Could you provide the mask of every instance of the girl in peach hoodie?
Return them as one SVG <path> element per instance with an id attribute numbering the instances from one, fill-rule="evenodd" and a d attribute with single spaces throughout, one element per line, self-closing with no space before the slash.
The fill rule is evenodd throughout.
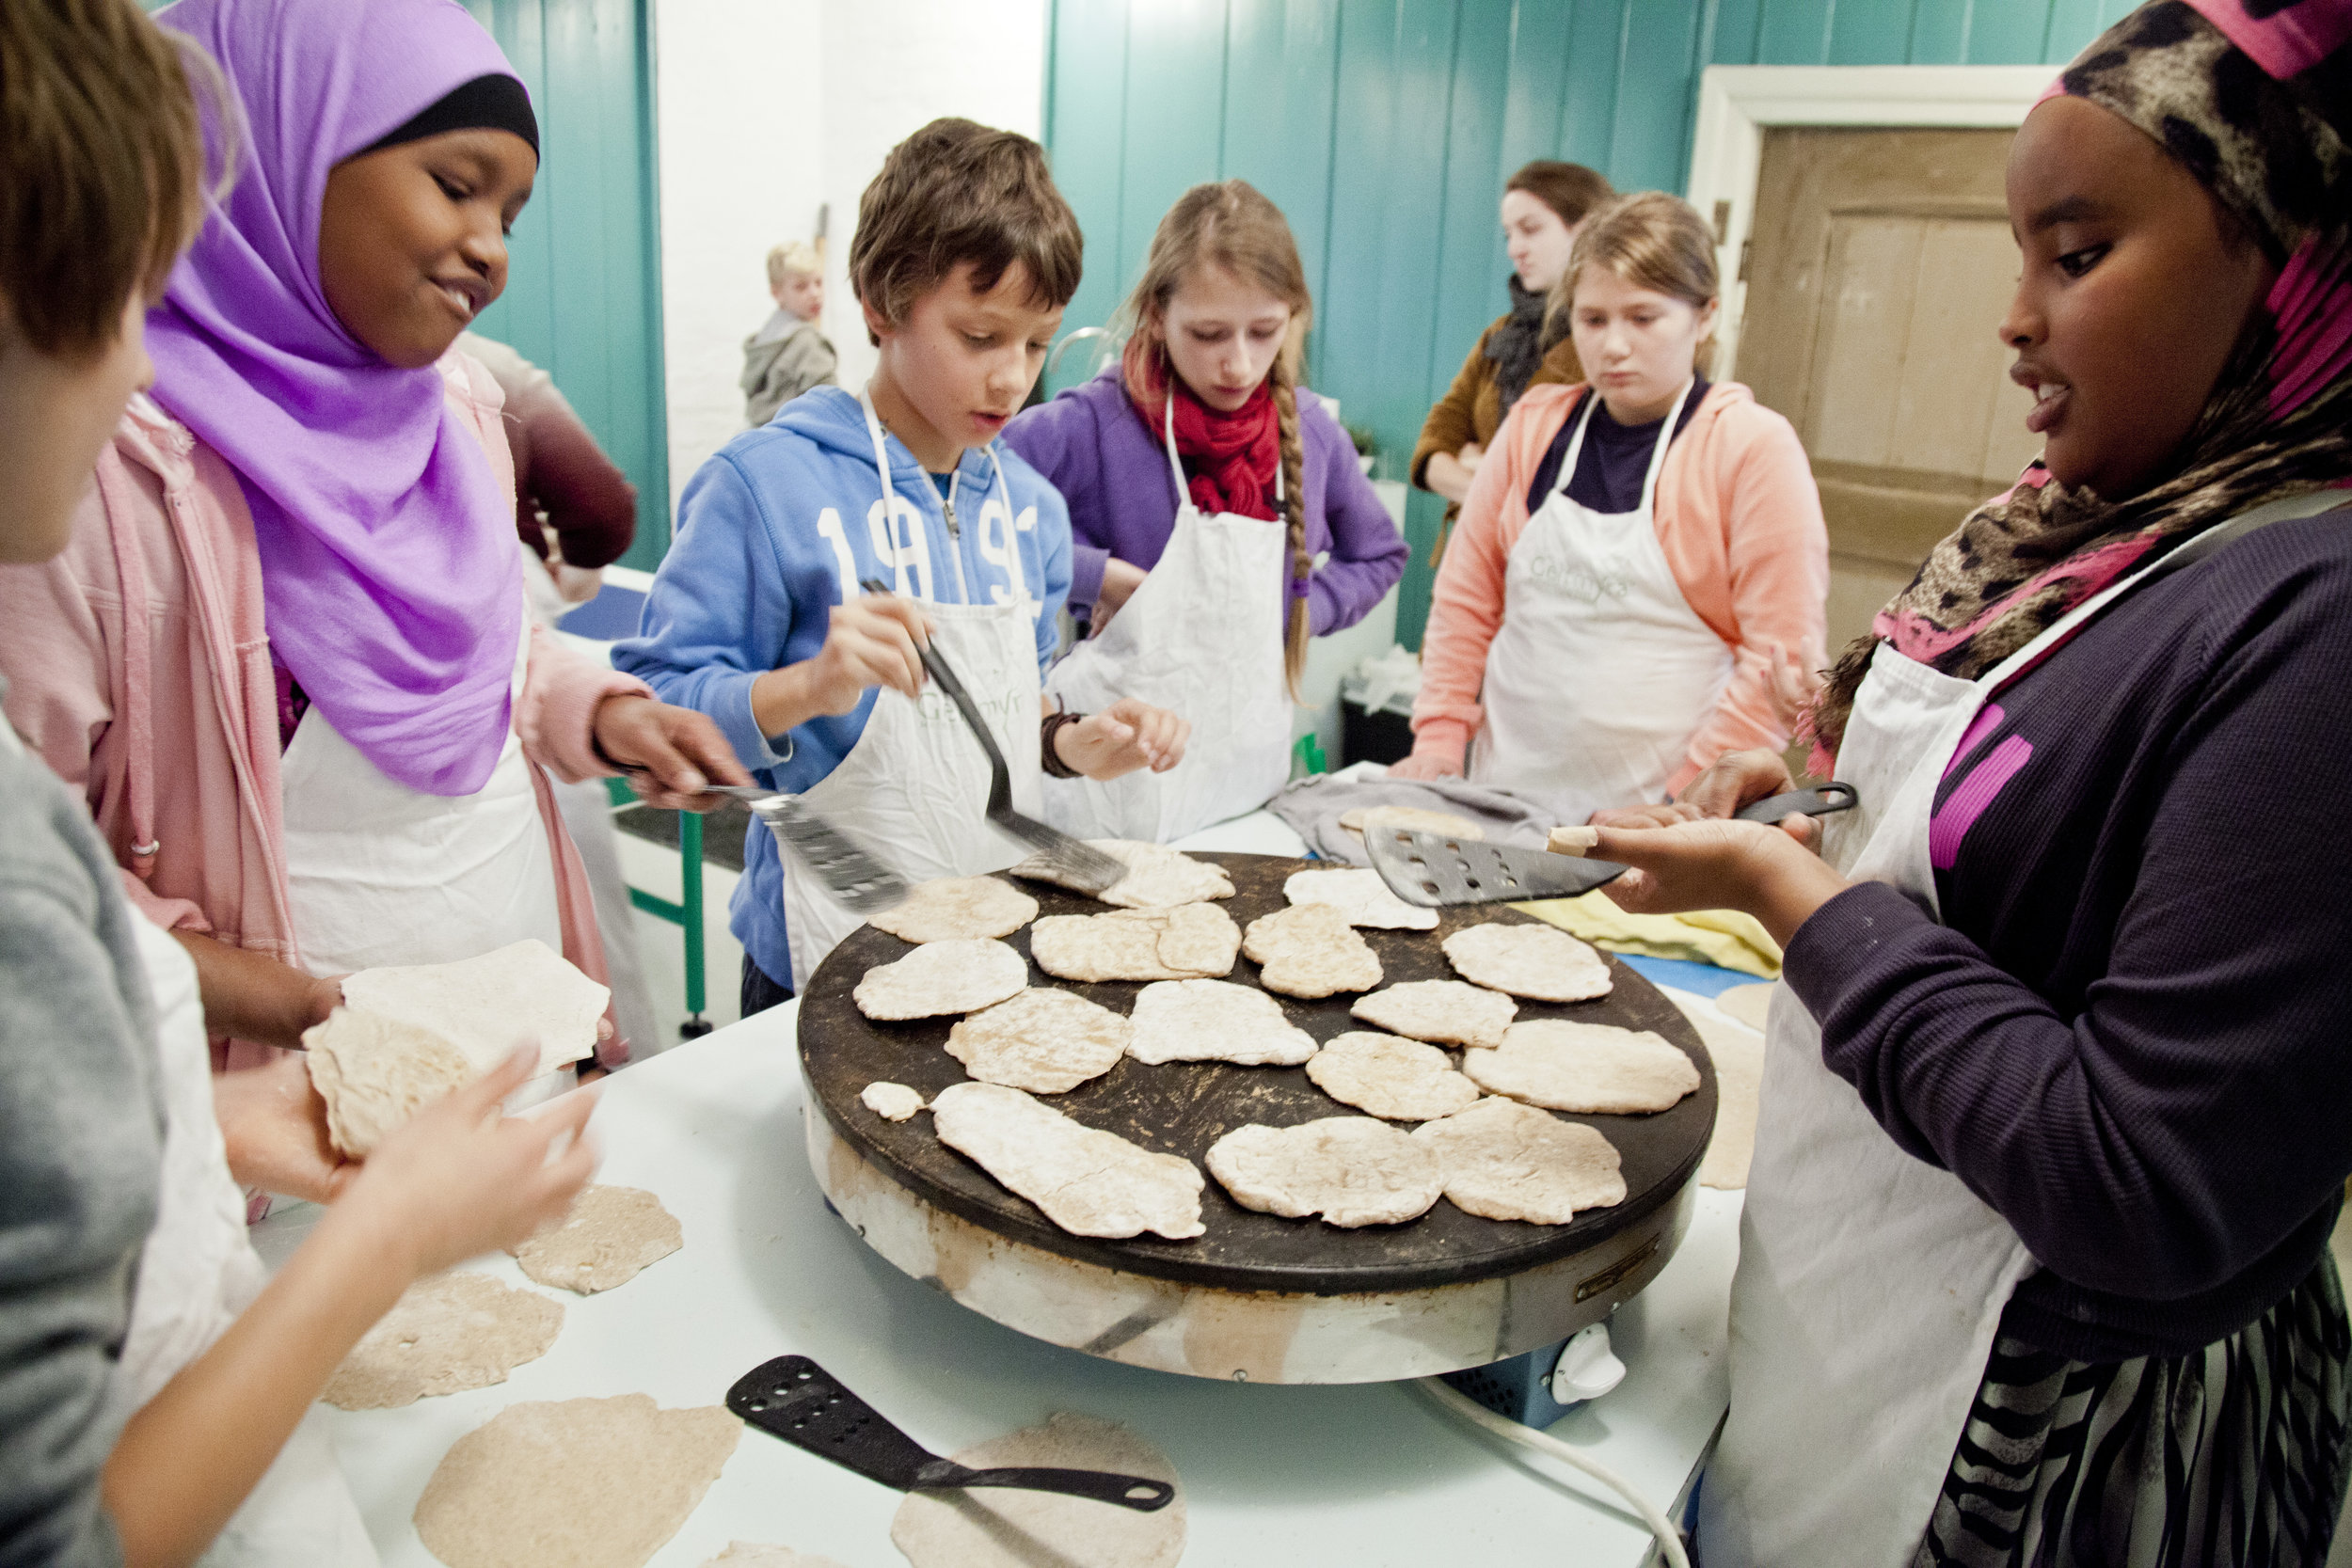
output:
<path id="1" fill-rule="evenodd" d="M 1391 772 L 1402 778 L 1455 778 L 1560 796 L 1574 821 L 1594 811 L 1663 800 L 1725 751 L 1787 745 L 1799 696 L 1820 662 L 1828 561 L 1825 530 L 1807 459 L 1790 424 L 1735 383 L 1709 385 L 1704 373 L 1719 300 L 1711 234 L 1686 202 L 1653 191 L 1628 198 L 1596 215 L 1580 235 L 1552 305 L 1574 336 L 1588 385 L 1531 388 L 1505 421 L 1473 483 L 1437 582 L 1422 650 L 1423 681 L 1413 717 L 1415 751 Z"/>

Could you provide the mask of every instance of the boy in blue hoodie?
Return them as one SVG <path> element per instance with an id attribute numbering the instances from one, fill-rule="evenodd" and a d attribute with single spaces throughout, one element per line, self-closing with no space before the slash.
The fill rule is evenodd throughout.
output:
<path id="1" fill-rule="evenodd" d="M 1174 715 L 1128 699 L 1090 716 L 1048 712 L 1039 675 L 1057 645 L 1056 619 L 1070 583 L 1072 537 L 1062 497 L 994 437 L 1025 401 L 1080 277 L 1082 239 L 1034 141 L 960 119 L 940 119 L 896 147 L 863 197 L 849 272 L 881 360 L 863 398 L 833 387 L 804 392 L 769 424 L 736 437 L 697 472 L 681 499 L 679 533 L 655 579 L 639 637 L 617 645 L 613 661 L 671 702 L 707 713 L 763 783 L 796 795 L 914 880 L 998 871 L 1025 851 L 984 821 L 990 767 L 954 705 L 926 684 L 917 647 L 933 642 L 982 709 L 1012 771 L 1016 805 L 1037 812 L 1041 772 L 1104 779 L 1180 762 L 1189 726 Z M 746 1016 L 787 999 L 861 917 L 838 904 L 755 822 L 731 909 L 731 928 L 745 947 L 741 1010 Z M 895 592 L 866 594 L 860 585 L 880 578 Z"/>

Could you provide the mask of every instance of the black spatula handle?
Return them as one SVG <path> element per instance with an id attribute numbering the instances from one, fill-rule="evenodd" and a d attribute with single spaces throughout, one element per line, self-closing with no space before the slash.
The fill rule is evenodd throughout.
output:
<path id="1" fill-rule="evenodd" d="M 1772 824 L 1796 815 L 1822 816 L 1852 809 L 1858 804 L 1859 795 L 1854 786 L 1841 782 L 1830 782 L 1814 788 L 1780 793 L 1756 801 L 1736 814 L 1736 819 Z"/>
<path id="2" fill-rule="evenodd" d="M 941 1460 L 939 1478 L 933 1479 L 928 1471 L 921 1484 L 924 1490 L 997 1487 L 1051 1492 L 1127 1507 L 1139 1512 L 1157 1512 L 1174 1499 L 1175 1490 L 1171 1484 L 1147 1478 L 1096 1471 L 1043 1467 L 973 1469 Z"/>

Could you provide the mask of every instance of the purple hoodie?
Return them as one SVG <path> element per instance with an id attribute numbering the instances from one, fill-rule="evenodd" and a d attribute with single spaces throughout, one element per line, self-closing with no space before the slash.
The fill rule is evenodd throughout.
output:
<path id="1" fill-rule="evenodd" d="M 1116 365 L 1093 379 L 1018 415 L 1001 438 L 1059 490 L 1068 503 L 1074 540 L 1070 603 L 1074 610 L 1094 604 L 1109 557 L 1150 570 L 1157 562 L 1173 531 L 1178 497 L 1162 436 L 1147 427 L 1124 392 Z M 1409 552 L 1391 519 L 1359 466 L 1352 442 L 1317 399 L 1302 390 L 1298 399 L 1304 461 L 1306 545 L 1311 555 L 1329 554 L 1310 583 L 1310 630 L 1320 636 L 1353 626 L 1371 610 L 1400 578 Z"/>

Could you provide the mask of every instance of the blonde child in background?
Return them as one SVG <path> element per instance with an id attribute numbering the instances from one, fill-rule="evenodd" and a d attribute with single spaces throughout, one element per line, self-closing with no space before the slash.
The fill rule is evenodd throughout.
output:
<path id="1" fill-rule="evenodd" d="M 778 245 L 769 253 L 766 263 L 770 291 L 777 309 L 768 322 L 744 343 L 745 365 L 739 384 L 746 398 L 746 421 L 751 429 L 765 425 L 784 404 L 814 387 L 835 384 L 836 353 L 818 326 L 823 302 L 822 265 L 816 250 L 805 243 L 795 242 Z"/>

